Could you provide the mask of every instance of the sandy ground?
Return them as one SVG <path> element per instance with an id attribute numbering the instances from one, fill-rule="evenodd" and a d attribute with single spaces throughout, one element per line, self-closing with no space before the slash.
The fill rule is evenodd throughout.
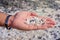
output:
<path id="1" fill-rule="evenodd" d="M 36 12 L 38 15 L 52 18 L 53 20 L 55 20 L 56 24 L 54 28 L 50 28 L 45 30 L 32 30 L 32 31 L 22 31 L 22 30 L 13 29 L 13 28 L 11 30 L 8 30 L 7 29 L 3 27 L 3 28 L 0 27 L 0 40 L 56 40 L 60 38 L 60 1 L 59 0 L 55 1 L 56 5 L 54 4 L 54 2 L 53 3 L 49 3 L 48 4 L 43 1 L 43 2 L 41 2 L 41 4 L 40 3 L 38 7 L 36 7 L 36 9 L 31 9 L 32 7 L 31 6 L 27 6 L 26 8 L 28 9 L 25 9 L 25 7 L 24 6 L 22 6 L 23 7 L 23 9 L 20 8 L 14 7 L 13 8 L 12 7 L 4 8 L 3 6 L 0 6 L 0 10 L 1 12 L 4 12 L 9 14 L 14 15 L 16 12 L 18 12 L 18 11 L 24 11 L 25 10 Z M 34 0 L 33 0 L 34 1 Z M 52 1 L 51 2 L 52 2 Z M 24 4 L 23 4 L 24 5 Z M 48 6 L 47 6 L 48 5 Z"/>

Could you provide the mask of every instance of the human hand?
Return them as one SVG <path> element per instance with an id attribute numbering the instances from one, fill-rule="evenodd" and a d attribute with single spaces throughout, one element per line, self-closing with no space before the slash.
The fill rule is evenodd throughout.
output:
<path id="1" fill-rule="evenodd" d="M 13 19 L 10 24 L 10 26 L 12 26 L 14 28 L 22 30 L 32 30 L 45 29 L 50 28 L 55 25 L 54 21 L 53 21 L 49 18 L 44 18 L 46 17 L 39 16 L 35 13 L 34 12 L 22 11 L 24 12 L 19 12 L 14 15 L 11 19 Z M 31 16 L 34 17 L 38 17 L 39 19 L 43 19 L 43 20 L 45 24 L 43 25 L 38 25 L 40 26 L 34 25 L 30 25 L 25 23 L 27 19 L 31 18 Z"/>

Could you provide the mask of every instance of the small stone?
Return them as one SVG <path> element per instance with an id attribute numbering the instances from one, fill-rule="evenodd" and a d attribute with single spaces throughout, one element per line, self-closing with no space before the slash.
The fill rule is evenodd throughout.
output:
<path id="1" fill-rule="evenodd" d="M 53 16 L 49 14 L 48 17 L 52 18 Z"/>
<path id="2" fill-rule="evenodd" d="M 60 17 L 60 14 L 56 14 L 57 17 Z"/>
<path id="3" fill-rule="evenodd" d="M 36 20 L 30 20 L 30 22 L 34 22 Z"/>
<path id="4" fill-rule="evenodd" d="M 43 30 L 47 32 L 49 31 L 47 30 Z"/>
<path id="5" fill-rule="evenodd" d="M 56 32 L 55 34 L 54 32 L 54 38 L 58 37 L 57 36 Z"/>
<path id="6" fill-rule="evenodd" d="M 7 35 L 10 36 L 10 34 Z"/>
<path id="7" fill-rule="evenodd" d="M 58 31 L 57 31 L 58 33 L 60 32 Z"/>
<path id="8" fill-rule="evenodd" d="M 44 37 L 43 40 L 46 40 Z"/>
<path id="9" fill-rule="evenodd" d="M 60 18 L 55 18 L 55 20 L 58 20 L 56 21 L 60 22 Z"/>
<path id="10" fill-rule="evenodd" d="M 43 37 L 38 37 L 38 39 L 41 39 Z"/>
<path id="11" fill-rule="evenodd" d="M 33 38 L 35 38 L 35 35 L 33 35 Z"/>
<path id="12" fill-rule="evenodd" d="M 46 13 L 46 11 L 44 10 L 41 11 L 44 13 Z"/>
<path id="13" fill-rule="evenodd" d="M 58 26 L 59 27 L 60 29 L 60 26 Z"/>
<path id="14" fill-rule="evenodd" d="M 59 38 L 55 40 L 60 40 L 60 38 Z"/>
<path id="15" fill-rule="evenodd" d="M 31 40 L 31 38 L 28 39 Z"/>
<path id="16" fill-rule="evenodd" d="M 54 31 L 50 31 L 51 35 Z"/>

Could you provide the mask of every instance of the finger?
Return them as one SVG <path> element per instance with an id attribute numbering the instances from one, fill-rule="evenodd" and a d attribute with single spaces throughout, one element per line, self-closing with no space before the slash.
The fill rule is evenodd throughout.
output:
<path id="1" fill-rule="evenodd" d="M 54 20 L 53 22 L 53 19 L 46 17 L 39 16 L 40 19 L 44 19 L 43 20 L 46 24 L 48 28 L 50 28 L 54 27 L 55 23 L 56 24 Z"/>
<path id="2" fill-rule="evenodd" d="M 42 29 L 43 30 L 47 29 L 47 25 L 45 23 L 44 25 L 40 25 L 39 24 L 38 29 Z"/>
<path id="3" fill-rule="evenodd" d="M 31 12 L 30 16 L 38 16 L 37 13 L 33 12 Z"/>
<path id="4" fill-rule="evenodd" d="M 49 25 L 48 23 L 47 28 L 52 28 L 53 26 L 54 25 Z"/>
<path id="5" fill-rule="evenodd" d="M 55 23 L 56 25 L 55 20 L 54 22 L 51 18 L 47 18 L 46 21 L 46 25 L 47 23 L 48 27 L 54 27 Z"/>

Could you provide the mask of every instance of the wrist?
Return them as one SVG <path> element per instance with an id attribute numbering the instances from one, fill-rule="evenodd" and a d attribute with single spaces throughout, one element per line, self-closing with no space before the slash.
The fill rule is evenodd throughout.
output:
<path id="1" fill-rule="evenodd" d="M 12 26 L 11 25 L 13 21 L 14 17 L 13 15 L 9 18 L 8 22 L 8 26 Z"/>

